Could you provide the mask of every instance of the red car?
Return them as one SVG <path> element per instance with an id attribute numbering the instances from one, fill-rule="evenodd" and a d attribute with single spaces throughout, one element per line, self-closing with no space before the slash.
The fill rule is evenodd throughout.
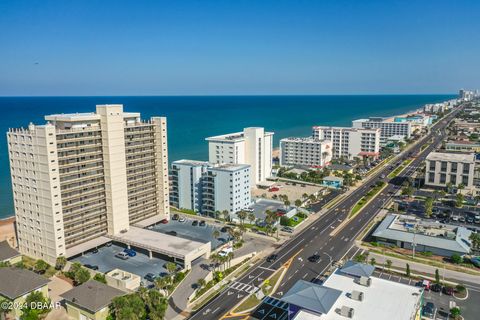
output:
<path id="1" fill-rule="evenodd" d="M 166 224 L 170 221 L 168 219 L 164 219 L 159 222 L 162 224 Z"/>

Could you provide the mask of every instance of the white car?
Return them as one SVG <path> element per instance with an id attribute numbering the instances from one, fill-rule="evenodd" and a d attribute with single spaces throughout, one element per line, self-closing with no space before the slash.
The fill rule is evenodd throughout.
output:
<path id="1" fill-rule="evenodd" d="M 222 257 L 226 256 L 230 253 L 233 252 L 233 248 L 231 247 L 227 247 L 223 249 L 219 252 L 219 256 L 223 256 Z"/>
<path id="2" fill-rule="evenodd" d="M 182 223 L 186 222 L 186 218 L 184 217 L 180 217 L 178 221 L 181 223 Z"/>

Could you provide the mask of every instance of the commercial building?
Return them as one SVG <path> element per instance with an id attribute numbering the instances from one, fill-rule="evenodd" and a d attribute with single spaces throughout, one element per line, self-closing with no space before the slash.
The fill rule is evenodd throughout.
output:
<path id="1" fill-rule="evenodd" d="M 296 166 L 323 167 L 329 164 L 332 159 L 332 145 L 331 141 L 321 140 L 311 137 L 304 138 L 286 138 L 280 140 L 280 166 Z"/>
<path id="2" fill-rule="evenodd" d="M 215 212 L 221 212 L 226 211 L 233 214 L 251 205 L 251 199 L 250 166 L 245 164 L 211 164 L 205 162 L 190 160 L 180 160 L 172 163 L 172 182 L 171 195 L 172 205 L 179 208 L 191 210 L 206 215 L 215 216 Z"/>
<path id="3" fill-rule="evenodd" d="M 33 292 L 41 292 L 45 298 L 49 299 L 49 293 L 48 284 L 50 280 L 29 270 L 11 267 L 0 268 L 0 297 L 3 297 L 11 301 L 13 306 L 22 306 L 25 304 L 27 296 Z M 15 319 L 19 319 L 22 314 L 21 307 L 14 307 L 11 313 Z"/>
<path id="4" fill-rule="evenodd" d="M 337 159 L 340 158 L 352 159 L 355 157 L 378 157 L 380 148 L 380 137 L 381 131 L 379 128 L 371 129 L 341 127 L 315 126 L 313 129 L 313 138 L 321 140 L 326 140 L 331 141 L 333 150 L 332 157 Z"/>
<path id="5" fill-rule="evenodd" d="M 256 127 L 249 127 L 240 132 L 210 137 L 206 138 L 209 144 L 209 162 L 213 164 L 247 164 L 251 167 L 250 171 L 251 177 L 250 181 L 252 185 L 264 181 L 271 176 L 272 166 L 273 132 L 266 132 L 264 128 Z"/>
<path id="6" fill-rule="evenodd" d="M 431 152 L 426 158 L 425 183 L 426 185 L 434 187 L 446 187 L 449 183 L 455 186 L 462 184 L 467 191 L 474 188 L 475 153 L 460 153 L 438 152 Z"/>
<path id="7" fill-rule="evenodd" d="M 461 152 L 470 152 L 468 153 L 476 152 L 476 153 L 480 152 L 480 143 L 476 142 L 460 140 L 456 140 L 458 141 L 449 141 L 445 143 L 445 147 L 446 151 Z"/>
<path id="8" fill-rule="evenodd" d="M 397 135 L 401 135 L 406 138 L 410 138 L 412 131 L 411 122 L 394 122 L 391 118 L 373 117 L 366 119 L 360 119 L 352 121 L 352 126 L 355 128 L 376 129 L 378 128 L 381 130 L 380 137 L 380 143 L 383 144 L 387 141 L 389 137 Z"/>
<path id="9" fill-rule="evenodd" d="M 280 300 L 284 303 L 288 303 L 290 319 L 297 320 L 341 320 L 351 318 L 361 320 L 373 319 L 408 320 L 420 319 L 423 293 L 423 289 L 401 283 L 373 277 L 374 267 L 370 265 L 347 261 L 343 267 L 334 271 L 321 285 L 301 280 L 296 283 Z"/>
<path id="10" fill-rule="evenodd" d="M 20 253 L 54 264 L 58 256 L 70 257 L 79 245 L 88 249 L 88 243 L 95 242 L 108 236 L 114 236 L 129 229 L 130 225 L 149 219 L 156 218 L 160 220 L 169 216 L 168 156 L 166 118 L 154 117 L 147 121 L 142 121 L 139 113 L 123 112 L 123 105 L 98 105 L 94 113 L 59 114 L 46 116 L 44 125 L 30 125 L 25 129 L 10 129 L 7 136 Z"/>
<path id="11" fill-rule="evenodd" d="M 394 122 L 399 123 L 410 123 L 414 126 L 426 127 L 432 124 L 432 119 L 430 116 L 422 114 L 411 114 L 413 115 L 409 115 L 400 117 L 394 117 Z"/>
<path id="12" fill-rule="evenodd" d="M 463 255 L 470 253 L 471 244 L 469 238 L 472 232 L 464 227 L 437 223 L 419 219 L 413 216 L 409 216 L 393 214 L 388 214 L 372 234 L 376 241 L 388 245 L 394 245 L 398 247 L 413 250 L 414 247 L 416 252 L 431 252 L 436 255 L 449 257 L 454 254 Z"/>
<path id="13" fill-rule="evenodd" d="M 473 99 L 476 95 L 475 96 L 475 91 L 471 90 L 460 89 L 459 92 L 459 98 L 463 100 L 464 101 L 469 101 L 473 100 Z"/>
<path id="14" fill-rule="evenodd" d="M 107 319 L 110 313 L 110 309 L 109 307 L 113 299 L 127 294 L 127 292 L 120 290 L 94 280 L 90 280 L 85 283 L 66 292 L 61 295 L 64 300 L 68 316 L 76 320 L 84 320 L 88 319 L 101 320 Z"/>

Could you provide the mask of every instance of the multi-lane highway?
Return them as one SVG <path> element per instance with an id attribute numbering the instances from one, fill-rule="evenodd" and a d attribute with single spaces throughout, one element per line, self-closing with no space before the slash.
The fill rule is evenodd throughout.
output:
<path id="1" fill-rule="evenodd" d="M 418 155 L 395 180 L 395 183 L 388 183 L 384 190 L 366 205 L 364 209 L 346 223 L 341 224 L 348 216 L 351 209 L 369 190 L 374 183 L 389 173 L 389 166 L 386 166 L 370 176 L 365 183 L 327 211 L 308 227 L 284 244 L 276 253 L 278 257 L 275 262 L 260 261 L 245 274 L 237 279 L 202 308 L 192 315 L 191 319 L 219 319 L 247 295 L 260 285 L 267 278 L 288 260 L 293 259 L 275 295 L 276 297 L 280 297 L 299 280 L 316 281 L 330 266 L 333 261 L 341 260 L 345 255 L 349 257 L 355 255 L 354 239 L 366 228 L 382 207 L 390 200 L 392 196 L 401 186 L 398 182 L 410 176 L 424 160 L 427 154 L 440 144 L 444 136 L 443 129 L 459 110 L 456 110 L 433 126 L 429 135 L 408 151 Z M 317 262 L 309 262 L 307 258 L 315 254 L 321 255 Z M 422 152 L 421 145 L 428 144 Z M 398 158 L 406 156 L 401 154 Z"/>

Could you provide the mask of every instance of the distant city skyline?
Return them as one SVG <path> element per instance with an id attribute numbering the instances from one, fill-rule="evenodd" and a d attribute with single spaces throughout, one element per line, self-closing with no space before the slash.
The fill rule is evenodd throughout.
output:
<path id="1" fill-rule="evenodd" d="M 457 93 L 459 88 L 480 89 L 479 67 L 480 45 L 477 40 L 480 23 L 477 16 L 480 6 L 478 1 L 423 1 L 419 2 L 387 1 L 201 1 L 167 2 L 163 1 L 122 2 L 107 0 L 99 2 L 21 1 L 6 0 L 0 3 L 0 96 L 89 96 L 178 95 L 321 95 Z"/>

